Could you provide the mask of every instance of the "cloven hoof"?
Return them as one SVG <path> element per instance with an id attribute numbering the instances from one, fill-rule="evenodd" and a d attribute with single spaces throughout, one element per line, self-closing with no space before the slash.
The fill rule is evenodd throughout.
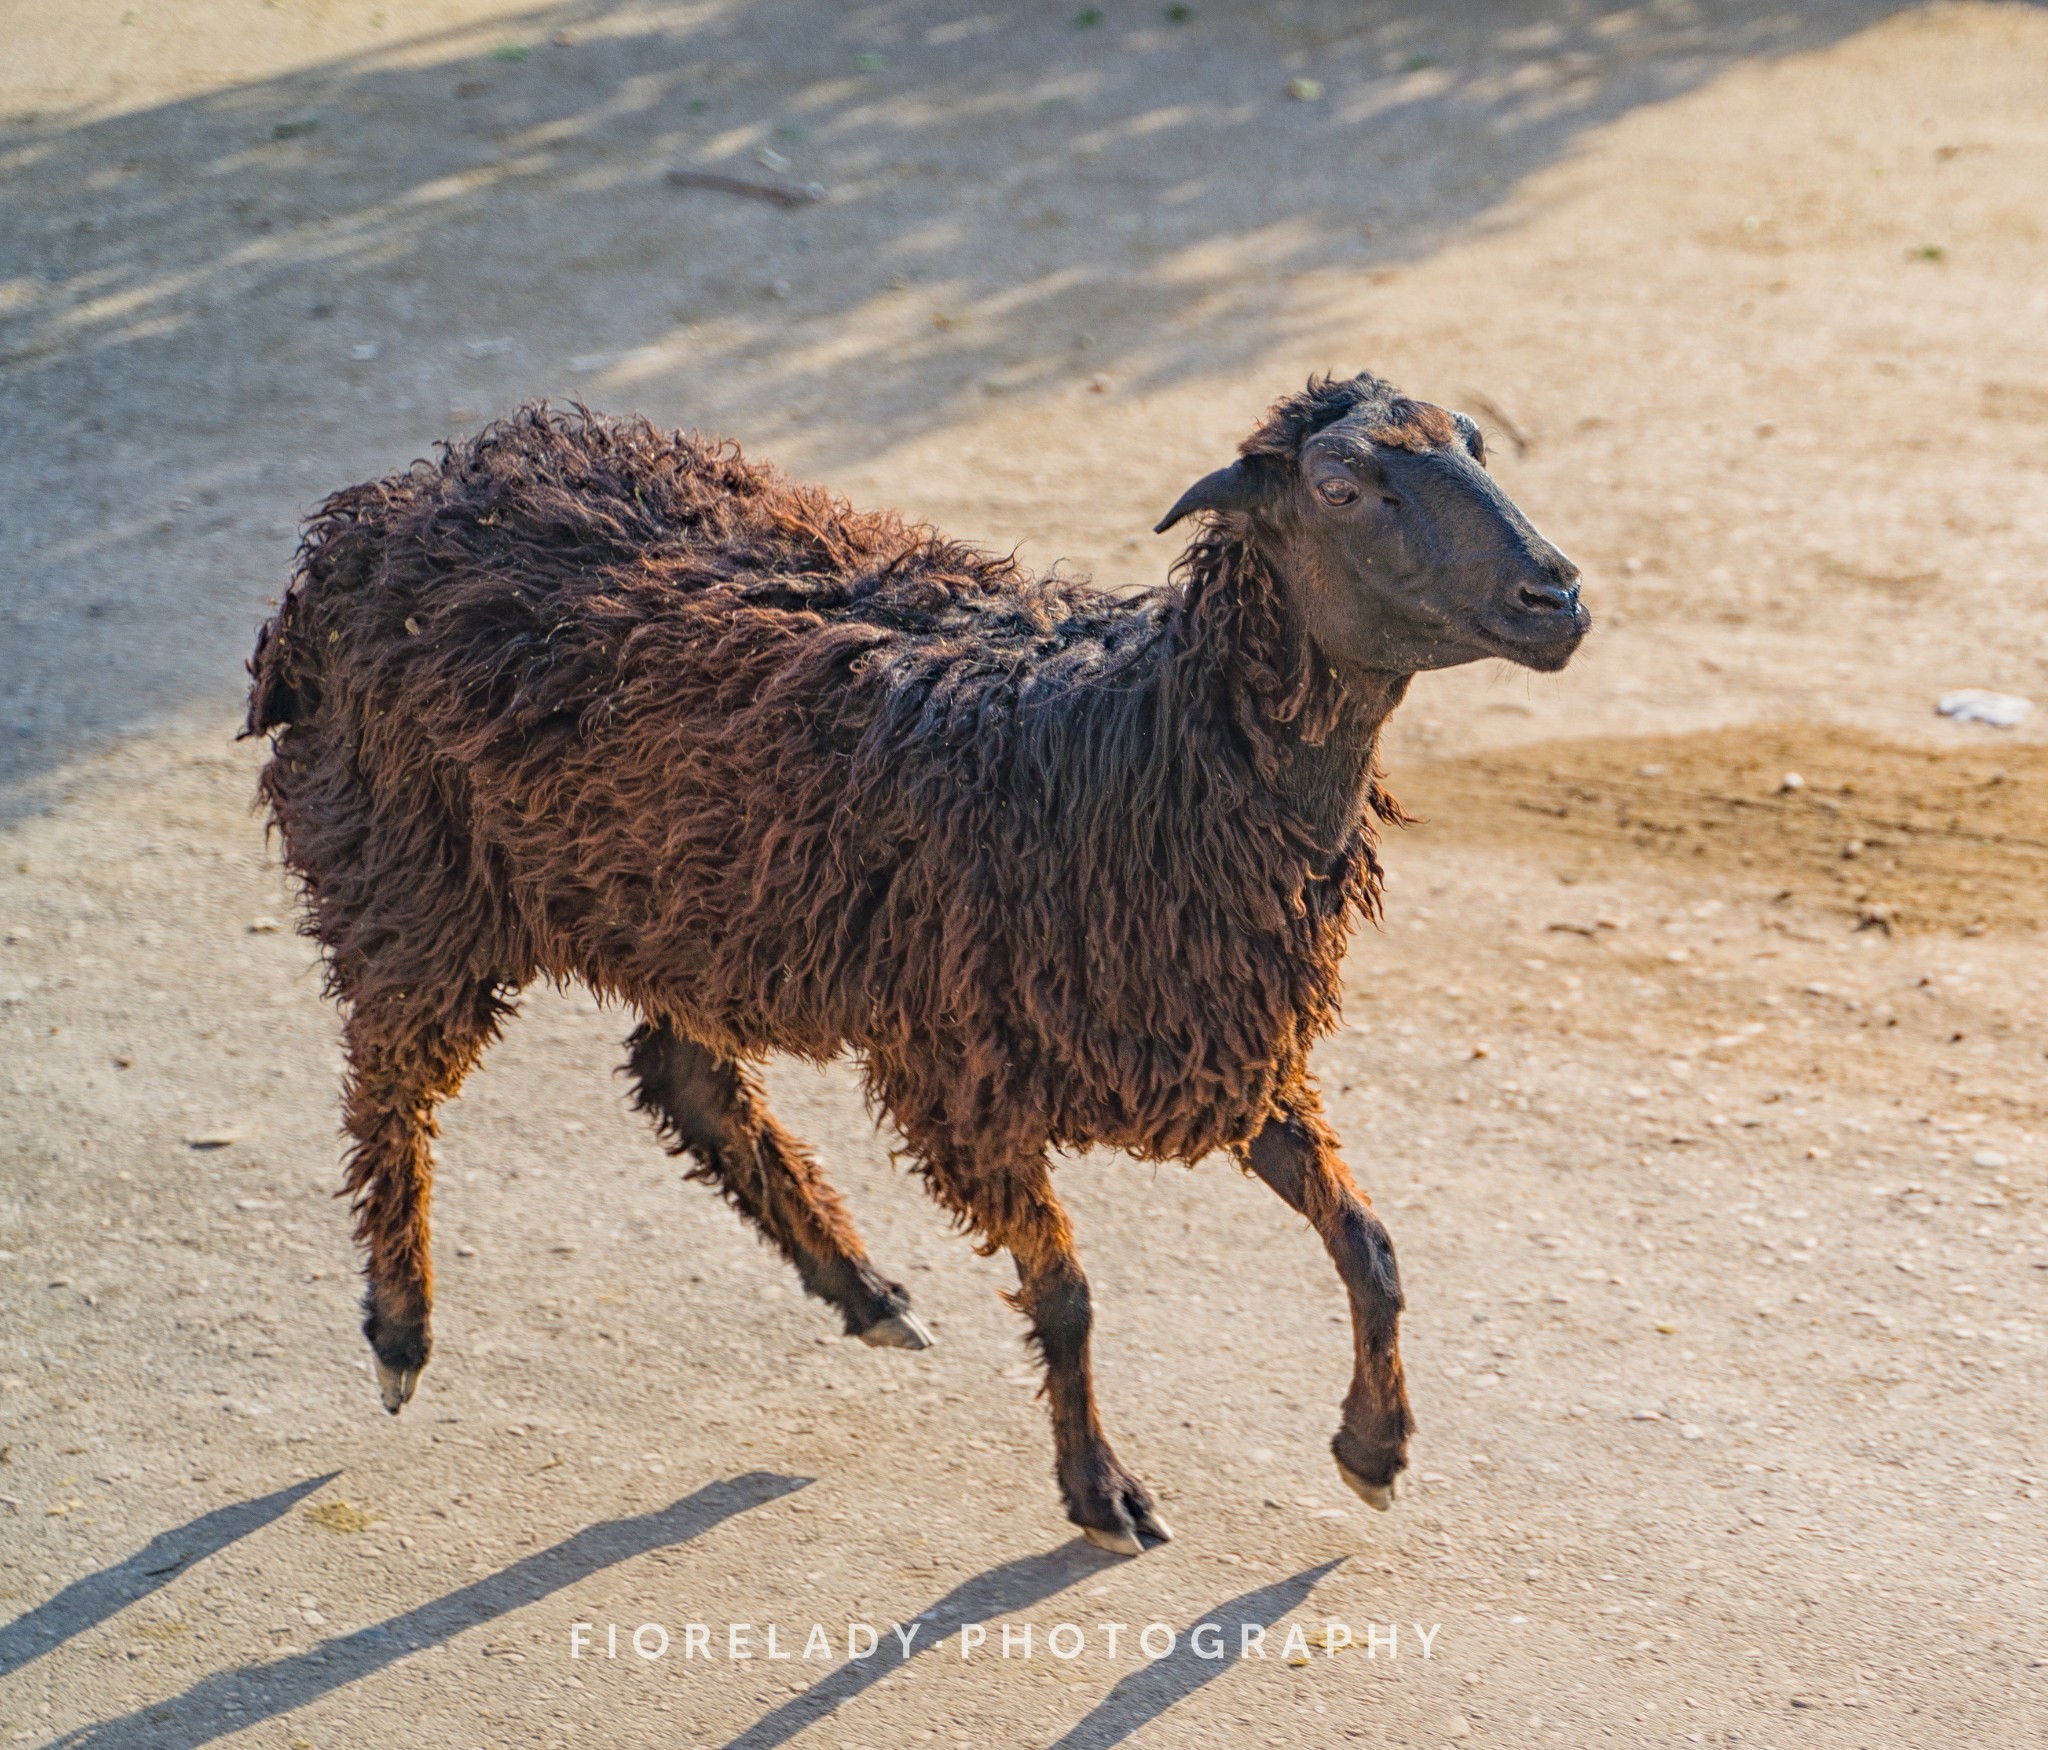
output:
<path id="1" fill-rule="evenodd" d="M 1115 1531 L 1082 1526 L 1082 1534 L 1090 1543 L 1110 1553 L 1127 1557 L 1136 1557 L 1145 1553 L 1146 1547 L 1134 1531 Z"/>
<path id="2" fill-rule="evenodd" d="M 416 1368 L 393 1368 L 377 1358 L 375 1365 L 382 1401 L 389 1414 L 396 1416 L 412 1398 L 421 1369 Z"/>
<path id="3" fill-rule="evenodd" d="M 914 1313 L 907 1309 L 882 1319 L 859 1333 L 860 1340 L 871 1346 L 912 1351 L 924 1350 L 934 1345 L 933 1334 Z"/>
<path id="4" fill-rule="evenodd" d="M 1085 1526 L 1081 1528 L 1084 1537 L 1094 1545 L 1110 1553 L 1128 1557 L 1142 1556 L 1151 1547 L 1171 1541 L 1173 1534 L 1166 1522 L 1150 1509 L 1135 1511 L 1130 1529 L 1108 1530 Z"/>
<path id="5" fill-rule="evenodd" d="M 1382 1484 L 1369 1483 L 1339 1462 L 1337 1468 L 1345 1484 L 1369 1506 L 1380 1512 L 1390 1511 L 1397 1497 L 1398 1476 Z"/>

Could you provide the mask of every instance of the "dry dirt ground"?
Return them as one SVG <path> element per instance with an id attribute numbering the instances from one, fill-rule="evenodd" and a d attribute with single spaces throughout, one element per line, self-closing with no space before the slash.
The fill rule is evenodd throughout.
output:
<path id="1" fill-rule="evenodd" d="M 2043 1109 L 2048 710 L 2009 733 L 1936 719 L 1935 696 L 1971 684 L 2048 698 L 2048 15 L 2027 6 L 1263 4 L 964 10 L 933 4 L 361 5 L 336 0 L 17 0 L 0 57 L 0 432 L 0 1743 L 131 1747 L 1450 1745 L 2034 1746 L 2047 1732 L 2048 1111 Z M 1123 584 L 1159 576 L 1158 511 L 1308 369 L 1370 365 L 1486 421 L 1509 489 L 1586 569 L 1599 631 L 1562 677 L 1473 670 L 1421 682 L 1392 736 L 1393 786 L 1425 821 L 1394 837 L 1387 927 L 1356 946 L 1345 1028 L 1319 1054 L 1332 1112 L 1402 1251 L 1419 1431 L 1410 1490 L 1385 1518 L 1346 1497 L 1324 1453 L 1348 1359 L 1341 1292 L 1310 1234 L 1235 1171 L 1076 1160 L 1061 1171 L 1095 1282 L 1108 1419 L 1180 1536 L 1127 1564 L 1068 1538 L 1000 1261 L 974 1259 L 890 1156 L 844 1067 L 772 1066 L 783 1116 L 815 1143 L 940 1339 L 919 1357 L 851 1346 L 714 1198 L 680 1180 L 620 1097 L 621 1015 L 541 992 L 447 1118 L 438 1204 L 439 1353 L 407 1415 L 387 1421 L 368 1377 L 336 1173 L 336 1025 L 248 799 L 259 750 L 233 744 L 241 655 L 316 497 L 538 392 L 720 429 L 850 492 Z M 676 169 L 824 191 L 789 208 L 668 180 Z M 879 1652 L 848 1662 L 847 1623 L 876 1624 Z"/>

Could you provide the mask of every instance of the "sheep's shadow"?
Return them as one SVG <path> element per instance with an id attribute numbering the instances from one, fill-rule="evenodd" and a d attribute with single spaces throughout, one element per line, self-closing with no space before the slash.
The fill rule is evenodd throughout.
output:
<path id="1" fill-rule="evenodd" d="M 1000 1565 L 962 1584 L 900 1627 L 911 1637 L 907 1654 L 885 1634 L 873 1654 L 844 1664 L 731 1739 L 723 1750 L 773 1750 L 802 1734 L 912 1659 L 943 1645 L 967 1625 L 1023 1610 L 1058 1594 L 1078 1580 L 1119 1564 L 1078 1539 L 1053 1551 Z M 1198 1618 L 1176 1637 L 1174 1651 L 1118 1682 L 1101 1702 L 1054 1745 L 1051 1750 L 1107 1750 L 1221 1674 L 1242 1657 L 1244 1627 L 1267 1627 L 1303 1603 L 1320 1580 L 1340 1565 L 1341 1557 L 1227 1601 Z M 1193 1634 L 1203 1625 L 1219 1629 L 1213 1657 L 1193 1650 Z"/>
<path id="2" fill-rule="evenodd" d="M 281 1518 L 290 1508 L 340 1474 L 330 1472 L 246 1501 L 222 1507 L 159 1535 L 126 1559 L 85 1576 L 0 1629 L 0 1677 L 4 1677 L 167 1584 L 192 1565 Z"/>
<path id="3" fill-rule="evenodd" d="M 651 1513 L 592 1525 L 483 1579 L 394 1617 L 286 1658 L 208 1676 L 174 1698 L 75 1729 L 54 1739 L 52 1750 L 193 1750 L 310 1703 L 426 1648 L 543 1599 L 615 1564 L 699 1537 L 728 1519 L 806 1487 L 811 1479 L 757 1472 L 720 1480 Z"/>
<path id="4" fill-rule="evenodd" d="M 1107 1697 L 1052 1745 L 1049 1750 L 1108 1750 L 1222 1674 L 1243 1658 L 1243 1628 L 1269 1626 L 1305 1602 L 1315 1585 L 1342 1562 L 1340 1557 L 1227 1601 L 1191 1624 L 1175 1638 L 1174 1650 L 1160 1660 L 1149 1662 L 1114 1685 Z M 1204 1627 L 1218 1628 L 1214 1655 L 1195 1650 L 1195 1634 Z"/>
<path id="5" fill-rule="evenodd" d="M 966 19 L 940 0 L 828 9 L 795 0 L 646 12 L 624 0 L 578 0 L 123 114 L 0 118 L 0 776 L 32 777 L 102 735 L 235 692 L 252 624 L 289 569 L 294 522 L 322 492 L 416 456 L 452 426 L 542 392 L 736 433 L 809 469 L 846 467 L 908 437 L 971 421 L 990 394 L 1046 398 L 1223 373 L 1289 339 L 1281 281 L 1297 273 L 1365 274 L 1419 258 L 1474 223 L 1587 130 L 1689 91 L 1738 61 L 1820 47 L 1899 9 L 1898 0 L 1704 0 L 1677 18 L 1619 0 L 1548 20 L 1474 0 L 1256 10 L 1016 9 Z M 671 172 L 825 188 L 793 209 L 668 181 Z M 1322 100 L 1290 101 L 1286 70 L 1313 57 Z M 0 796 L 0 819 L 37 800 Z"/>
<path id="6" fill-rule="evenodd" d="M 900 1639 L 884 1634 L 870 1657 L 844 1663 L 814 1685 L 770 1712 L 729 1742 L 723 1750 L 769 1750 L 788 1742 L 900 1667 L 903 1663 L 941 1646 L 967 1624 L 1024 1609 L 1050 1598 L 1078 1581 L 1119 1564 L 1120 1558 L 1106 1556 L 1078 1537 L 1051 1551 L 1001 1564 L 961 1584 L 899 1627 L 910 1638 L 906 1656 Z"/>

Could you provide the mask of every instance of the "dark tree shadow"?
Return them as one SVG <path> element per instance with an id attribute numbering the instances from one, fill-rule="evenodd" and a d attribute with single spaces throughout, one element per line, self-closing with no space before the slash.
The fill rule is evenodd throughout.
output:
<path id="1" fill-rule="evenodd" d="M 262 1497 L 225 1506 L 160 1535 L 125 1560 L 75 1581 L 40 1605 L 0 1629 L 0 1678 L 7 1675 L 160 1588 L 198 1561 L 282 1517 L 291 1507 L 341 1473 L 333 1472 L 288 1486 Z"/>
<path id="2" fill-rule="evenodd" d="M 1051 1746 L 1051 1750 L 1103 1750 L 1123 1740 L 1220 1675 L 1241 1658 L 1240 1628 L 1245 1625 L 1269 1626 L 1305 1601 L 1316 1584 L 1341 1563 L 1334 1560 L 1225 1602 L 1195 1622 L 1177 1637 L 1174 1652 L 1118 1681 L 1101 1703 Z M 1220 1626 L 1220 1652 L 1208 1659 L 1191 1650 L 1194 1632 L 1205 1623 Z"/>
<path id="3" fill-rule="evenodd" d="M 1487 219 L 1519 181 L 1627 110 L 1676 98 L 1741 60 L 1821 47 L 1900 9 L 1895 0 L 1700 0 L 1667 9 L 1607 0 L 1567 9 L 1479 0 L 1198 4 L 1183 24 L 1158 5 L 961 10 L 938 0 L 832 7 L 796 0 L 647 12 L 615 0 L 588 0 L 125 114 L 0 118 L 0 780 L 43 773 L 90 742 L 195 702 L 230 703 L 257 614 L 287 573 L 296 518 L 325 491 L 405 462 L 451 429 L 543 392 L 735 434 L 807 468 L 838 467 L 971 417 L 987 396 L 1075 396 L 1100 371 L 1122 388 L 1226 375 L 1288 340 L 1282 283 L 1297 274 L 1362 275 L 1414 260 Z M 667 179 L 670 170 L 825 190 L 789 209 Z M 1324 96 L 1290 101 L 1289 70 L 1311 64 Z M 1247 385 L 1248 416 L 1278 384 Z"/>
<path id="4" fill-rule="evenodd" d="M 288 1657 L 207 1677 L 174 1698 L 76 1729 L 54 1740 L 53 1750 L 192 1750 L 296 1709 L 466 1630 L 527 1606 L 620 1562 L 697 1538 L 731 1517 L 806 1487 L 811 1479 L 756 1472 L 713 1483 L 655 1512 L 591 1526 L 492 1575 L 395 1617 Z"/>
<path id="5" fill-rule="evenodd" d="M 1024 1609 L 1058 1593 L 1079 1580 L 1116 1565 L 1121 1558 L 1108 1557 L 1078 1538 L 1052 1551 L 1003 1564 L 968 1580 L 902 1626 L 905 1633 L 917 1626 L 907 1657 L 914 1658 L 943 1644 L 964 1625 Z M 869 1658 L 843 1664 L 807 1690 L 778 1707 L 730 1741 L 724 1750 L 770 1750 L 794 1738 L 906 1662 L 898 1639 L 885 1633 Z"/>

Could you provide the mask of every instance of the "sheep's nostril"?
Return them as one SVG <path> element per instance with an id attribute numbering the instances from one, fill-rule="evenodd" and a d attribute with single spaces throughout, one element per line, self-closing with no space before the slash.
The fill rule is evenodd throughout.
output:
<path id="1" fill-rule="evenodd" d="M 1575 585 L 1547 581 L 1539 584 L 1524 584 L 1519 593 L 1519 601 L 1524 608 L 1539 612 L 1568 612 L 1577 608 L 1578 590 Z"/>

